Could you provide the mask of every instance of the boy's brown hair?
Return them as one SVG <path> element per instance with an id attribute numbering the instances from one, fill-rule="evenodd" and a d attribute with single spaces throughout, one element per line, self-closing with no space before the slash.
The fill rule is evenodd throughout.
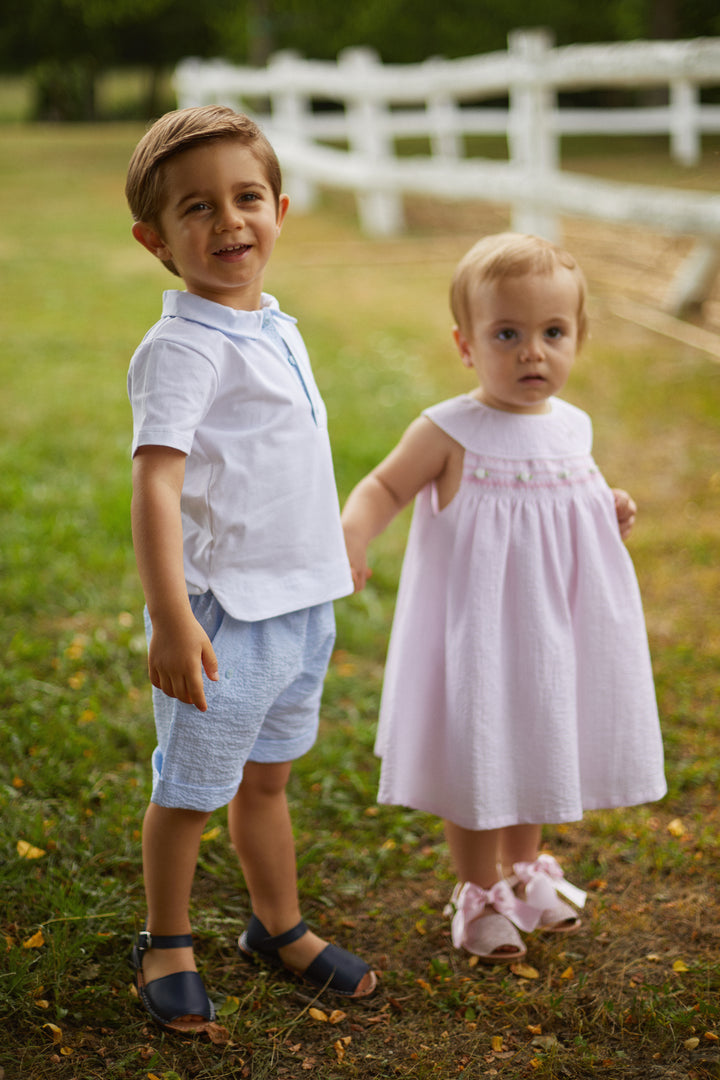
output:
<path id="1" fill-rule="evenodd" d="M 260 128 L 248 117 L 224 106 L 210 105 L 181 109 L 169 112 L 156 121 L 139 142 L 130 160 L 125 190 L 126 196 L 134 221 L 143 221 L 157 228 L 163 207 L 163 164 L 176 155 L 210 140 L 237 139 L 243 142 L 264 168 L 277 207 L 279 203 L 282 182 L 280 167 L 275 152 Z"/>
<path id="2" fill-rule="evenodd" d="M 455 321 L 463 334 L 469 338 L 472 321 L 472 290 L 483 284 L 527 274 L 550 274 L 560 267 L 570 270 L 576 279 L 578 287 L 578 347 L 582 344 L 587 334 L 586 295 L 587 290 L 584 276 L 574 257 L 568 252 L 547 240 L 536 236 L 507 232 L 486 237 L 476 243 L 459 262 L 452 279 L 450 291 L 450 304 Z"/>

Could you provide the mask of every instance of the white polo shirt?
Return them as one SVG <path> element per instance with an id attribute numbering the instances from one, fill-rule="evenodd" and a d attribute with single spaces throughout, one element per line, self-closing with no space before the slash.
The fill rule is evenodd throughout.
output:
<path id="1" fill-rule="evenodd" d="M 316 387 L 304 343 L 293 319 L 281 312 L 275 298 L 263 293 L 261 311 L 239 311 L 185 292 L 165 292 L 162 318 L 150 329 L 132 358 L 127 382 L 134 422 L 132 453 L 145 444 L 173 447 L 187 455 L 181 506 L 183 524 L 185 576 L 189 594 L 212 592 L 225 610 L 236 619 L 255 621 L 336 599 L 352 592 L 352 581 L 343 538 L 324 405 Z"/>

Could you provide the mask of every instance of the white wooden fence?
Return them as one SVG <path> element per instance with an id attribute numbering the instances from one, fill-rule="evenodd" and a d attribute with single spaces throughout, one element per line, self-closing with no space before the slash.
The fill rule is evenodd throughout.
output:
<path id="1" fill-rule="evenodd" d="M 720 132 L 720 106 L 702 103 L 701 88 L 720 84 L 720 39 L 553 47 L 547 31 L 515 31 L 509 36 L 508 51 L 455 60 L 433 58 L 417 65 L 383 65 L 372 51 L 362 48 L 345 49 L 336 62 L 307 61 L 291 53 L 277 53 L 263 70 L 234 66 L 222 61 L 185 60 L 177 68 L 174 81 L 180 106 L 222 102 L 254 116 L 276 147 L 296 210 L 312 207 L 317 184 L 355 191 L 362 228 L 371 235 L 388 236 L 403 228 L 403 194 L 439 195 L 444 199 L 489 201 L 512 205 L 512 228 L 557 237 L 559 215 L 580 216 L 697 237 L 695 245 L 673 282 L 665 305 L 677 315 L 703 303 L 720 267 L 720 194 L 616 183 L 568 173 L 559 168 L 561 137 L 580 134 L 668 134 L 671 154 L 683 164 L 692 165 L 700 159 L 702 134 Z M 668 104 L 610 109 L 566 107 L 557 99 L 560 92 L 612 87 L 667 90 Z M 508 159 L 501 161 L 465 156 L 466 138 L 475 135 L 501 135 L 507 139 Z M 397 154 L 398 146 L 409 139 L 425 139 L 429 152 L 423 155 Z M 482 104 L 507 99 L 508 105 Z"/>

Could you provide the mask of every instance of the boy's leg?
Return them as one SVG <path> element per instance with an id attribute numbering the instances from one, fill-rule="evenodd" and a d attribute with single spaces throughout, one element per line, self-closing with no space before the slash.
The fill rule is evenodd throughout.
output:
<path id="1" fill-rule="evenodd" d="M 201 837 L 210 813 L 181 809 L 163 807 L 150 802 L 143 822 L 143 858 L 144 880 L 148 909 L 147 928 L 152 935 L 176 935 L 190 933 L 189 904 Z M 196 970 L 192 947 L 174 949 L 150 949 L 143 956 L 143 976 L 146 983 L 174 972 Z"/>
<path id="2" fill-rule="evenodd" d="M 295 846 L 285 789 L 291 772 L 291 763 L 261 763 L 248 761 L 245 766 L 242 782 L 227 811 L 231 838 L 237 852 L 251 899 L 253 912 L 270 934 L 276 936 L 294 927 L 301 919 L 298 896 Z M 327 944 L 310 930 L 300 938 L 279 951 L 284 964 L 299 972 L 303 972 Z M 375 981 L 371 973 L 364 977 L 357 989 L 360 994 Z"/>

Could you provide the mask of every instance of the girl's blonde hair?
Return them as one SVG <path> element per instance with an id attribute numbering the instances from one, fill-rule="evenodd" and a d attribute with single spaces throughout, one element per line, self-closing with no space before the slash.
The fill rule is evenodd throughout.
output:
<path id="1" fill-rule="evenodd" d="M 587 290 L 584 276 L 574 257 L 569 252 L 538 236 L 507 232 L 486 237 L 476 243 L 459 262 L 453 275 L 450 291 L 450 306 L 457 325 L 465 336 L 469 337 L 472 324 L 472 294 L 479 286 L 506 278 L 534 274 L 550 274 L 560 267 L 570 270 L 575 278 L 578 286 L 578 347 L 582 344 L 587 334 L 586 294 Z"/>

